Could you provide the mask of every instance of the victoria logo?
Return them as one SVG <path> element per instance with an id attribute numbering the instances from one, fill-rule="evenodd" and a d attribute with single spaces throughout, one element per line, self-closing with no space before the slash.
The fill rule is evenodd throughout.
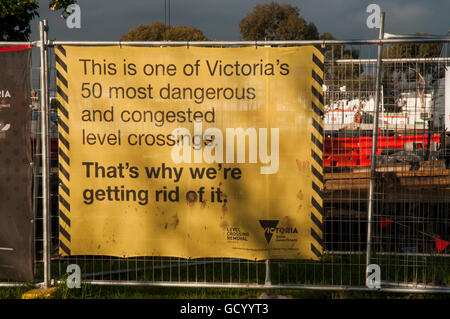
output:
<path id="1" fill-rule="evenodd" d="M 297 228 L 293 227 L 277 227 L 279 222 L 279 220 L 259 220 L 261 226 L 264 230 L 264 233 L 267 243 L 270 243 L 272 237 L 274 233 L 278 234 L 297 233 L 299 233 L 298 232 Z"/>
<path id="2" fill-rule="evenodd" d="M 269 243 L 273 235 L 274 231 L 271 231 L 275 229 L 279 222 L 279 220 L 259 220 L 261 226 L 264 230 L 264 233 L 267 243 Z"/>

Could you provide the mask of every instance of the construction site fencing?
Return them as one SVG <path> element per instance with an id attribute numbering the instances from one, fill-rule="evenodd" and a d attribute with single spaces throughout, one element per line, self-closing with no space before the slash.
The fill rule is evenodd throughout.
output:
<path id="1" fill-rule="evenodd" d="M 436 292 L 450 292 L 450 139 L 447 131 L 450 120 L 449 87 L 450 38 L 436 39 L 397 39 L 346 41 L 179 42 L 85 42 L 43 41 L 48 59 L 42 67 L 39 62 L 42 42 L 34 42 L 31 76 L 34 97 L 30 137 L 34 140 L 33 167 L 33 206 L 35 217 L 35 284 L 52 285 L 65 280 L 68 275 L 66 266 L 73 264 L 80 265 L 82 282 L 101 285 L 128 285 L 286 289 L 320 289 L 367 290 L 367 266 L 374 264 L 381 268 L 381 291 Z M 58 128 L 55 58 L 54 49 L 56 45 L 97 46 L 126 45 L 163 47 L 174 46 L 203 46 L 226 47 L 253 46 L 293 46 L 316 45 L 325 55 L 323 87 L 324 104 L 323 119 L 323 166 L 324 170 L 323 241 L 324 251 L 320 261 L 287 259 L 259 261 L 228 258 L 187 259 L 155 256 L 126 258 L 103 256 L 75 256 L 63 257 L 59 255 Z M 49 214 L 43 217 L 43 166 L 46 161 L 50 167 L 46 172 L 48 178 Z M 40 116 L 48 116 L 48 127 L 45 133 L 49 144 L 49 159 L 42 155 Z M 371 169 L 374 125 L 377 121 L 375 156 L 375 167 Z M 41 113 L 40 102 L 45 97 L 48 102 L 48 113 Z M 49 79 L 45 90 L 41 90 L 42 73 Z M 377 50 L 382 47 L 381 63 L 377 63 Z M 0 286 L 23 284 L 1 281 Z M 368 214 L 371 200 L 373 205 L 370 220 Z M 368 192 L 373 182 L 373 193 Z M 378 87 L 378 113 L 376 103 Z M 378 79 L 377 68 L 381 67 Z"/>

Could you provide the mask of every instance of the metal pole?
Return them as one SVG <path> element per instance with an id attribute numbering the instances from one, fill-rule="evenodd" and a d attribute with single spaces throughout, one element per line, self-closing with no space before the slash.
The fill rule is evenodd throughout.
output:
<path id="1" fill-rule="evenodd" d="M 227 46 L 279 46 L 312 45 L 342 45 L 346 44 L 351 45 L 383 44 L 406 43 L 413 43 L 419 41 L 423 43 L 435 43 L 437 42 L 450 43 L 450 37 L 449 37 L 427 39 L 422 38 L 367 40 L 303 40 L 281 41 L 191 41 L 110 41 L 49 41 L 47 46 L 68 45 L 105 46 L 129 46 L 152 46 L 156 47 L 175 46 L 220 46 L 218 47 Z"/>
<path id="2" fill-rule="evenodd" d="M 41 64 L 40 71 L 40 77 L 41 97 L 40 101 L 41 111 L 41 130 L 42 160 L 42 195 L 43 241 L 43 254 L 44 276 L 44 289 L 49 287 L 51 273 L 50 270 L 50 246 L 49 199 L 49 168 L 48 145 L 48 80 L 47 41 L 47 19 L 40 22 L 40 60 Z"/>
<path id="3" fill-rule="evenodd" d="M 20 42 L 4 41 L 0 41 L 0 46 L 19 46 L 28 45 L 37 46 L 39 43 L 39 41 L 24 42 Z"/>
<path id="4" fill-rule="evenodd" d="M 266 289 L 277 290 L 281 289 L 300 290 L 335 291 L 374 291 L 370 288 L 361 286 L 322 285 L 272 285 L 269 287 L 265 285 L 242 283 L 217 283 L 195 282 L 178 282 L 156 281 L 125 281 L 103 280 L 83 280 L 82 283 L 94 285 L 135 286 L 163 287 L 204 288 L 213 288 L 260 289 Z M 391 285 L 397 285 L 390 288 L 385 287 L 376 291 L 381 292 L 415 293 L 449 293 L 450 289 L 446 287 L 416 284 L 399 285 L 395 283 Z M 57 283 L 66 283 L 66 281 L 58 280 Z M 383 284 L 390 285 L 390 283 L 383 282 Z"/>
<path id="5" fill-rule="evenodd" d="M 383 58 L 383 63 L 400 63 L 405 62 L 426 63 L 436 63 L 443 62 L 441 63 L 450 62 L 450 57 L 431 57 L 429 58 Z M 332 61 L 337 64 L 356 64 L 356 60 L 358 64 L 375 64 L 377 63 L 377 59 L 357 59 L 359 60 L 351 59 L 336 59 Z"/>
<path id="6" fill-rule="evenodd" d="M 382 62 L 382 49 L 383 45 L 381 41 L 378 45 L 377 59 L 376 80 L 375 109 L 374 121 L 372 135 L 371 163 L 370 176 L 368 208 L 367 233 L 366 263 L 366 280 L 368 277 L 367 267 L 370 265 L 371 253 L 372 219 L 373 215 L 374 195 L 375 182 L 376 160 L 377 141 L 378 129 L 378 118 L 379 114 L 380 94 L 381 74 Z M 381 19 L 379 35 L 379 40 L 382 40 L 384 36 L 384 24 L 385 12 L 381 12 Z"/>
<path id="7" fill-rule="evenodd" d="M 270 264 L 270 260 L 268 259 L 266 260 L 265 261 L 265 286 L 270 286 L 272 285 L 271 281 Z"/>

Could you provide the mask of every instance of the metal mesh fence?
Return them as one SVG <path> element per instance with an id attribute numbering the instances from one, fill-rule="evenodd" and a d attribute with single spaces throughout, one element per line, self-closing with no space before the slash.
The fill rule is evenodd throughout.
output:
<path id="1" fill-rule="evenodd" d="M 338 289 L 364 288 L 366 284 L 366 247 L 367 243 L 369 182 L 372 177 L 375 183 L 370 262 L 381 266 L 382 288 L 405 288 L 411 290 L 422 288 L 432 288 L 449 291 L 450 278 L 449 245 L 450 238 L 449 191 L 449 139 L 446 131 L 450 110 L 445 107 L 446 76 L 450 59 L 449 42 L 401 42 L 384 44 L 376 152 L 376 168 L 373 177 L 370 170 L 373 125 L 375 120 L 376 70 L 377 46 L 372 43 L 348 44 L 335 41 L 331 44 L 322 44 L 321 48 L 325 56 L 324 77 L 324 123 L 323 160 L 324 174 L 323 237 L 324 253 L 320 261 L 302 260 L 278 260 L 262 261 L 222 258 L 188 259 L 165 257 L 120 258 L 105 256 L 84 256 L 60 257 L 58 253 L 59 238 L 58 191 L 58 137 L 56 107 L 51 104 L 56 95 L 56 81 L 54 53 L 50 47 L 49 60 L 50 129 L 51 161 L 51 273 L 54 280 L 63 280 L 67 276 L 66 269 L 69 264 L 80 265 L 84 282 L 107 284 L 232 287 Z M 38 283 L 42 277 L 42 224 L 40 187 L 35 187 L 33 193 L 36 222 L 35 249 L 36 253 L 35 272 Z M 36 185 L 40 185 L 40 158 L 38 137 L 36 143 L 34 180 Z M 32 79 L 39 73 L 39 67 L 33 66 Z M 38 81 L 32 80 L 33 88 L 39 92 Z M 39 128 L 37 124 L 32 136 L 39 137 Z M 38 110 L 32 115 L 37 118 L 41 115 Z"/>
<path id="2" fill-rule="evenodd" d="M 383 284 L 389 286 L 415 287 L 427 285 L 444 286 L 448 285 L 450 265 L 446 251 L 449 232 L 448 199 L 448 162 L 445 124 L 444 87 L 445 72 L 448 65 L 448 43 L 399 43 L 384 46 L 382 72 L 378 138 L 376 152 L 374 207 L 371 263 L 380 265 Z M 352 263 L 359 264 L 365 269 L 365 250 L 367 231 L 367 202 L 369 185 L 374 107 L 376 60 L 369 47 L 338 48 L 338 56 L 332 51 L 325 77 L 325 149 L 324 153 L 325 185 L 325 246 L 334 257 L 341 261 L 338 269 L 348 263 L 347 270 L 353 271 Z"/>

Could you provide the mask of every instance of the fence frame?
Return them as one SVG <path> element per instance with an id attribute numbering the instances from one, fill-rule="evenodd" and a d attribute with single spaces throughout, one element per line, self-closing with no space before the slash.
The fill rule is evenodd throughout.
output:
<path id="1" fill-rule="evenodd" d="M 427 37 L 384 38 L 383 26 L 378 40 L 322 40 L 300 41 L 168 41 L 58 41 L 48 40 L 47 28 L 48 30 L 47 20 L 42 20 L 40 24 L 40 40 L 29 42 L 0 42 L 0 46 L 10 46 L 28 44 L 40 48 L 40 62 L 41 112 L 42 174 L 43 178 L 42 193 L 44 257 L 43 256 L 44 278 L 43 283 L 36 283 L 35 285 L 47 288 L 55 283 L 51 273 L 50 248 L 51 250 L 49 190 L 49 146 L 48 142 L 49 130 L 48 124 L 49 110 L 49 64 L 48 49 L 60 45 L 89 46 L 135 46 L 150 47 L 197 46 L 220 47 L 271 46 L 301 46 L 310 45 L 319 46 L 323 48 L 328 45 L 378 45 L 378 59 L 357 59 L 358 63 L 377 63 L 377 85 L 379 85 L 381 69 L 384 62 L 397 61 L 407 61 L 428 62 L 432 61 L 449 62 L 450 57 L 436 58 L 388 59 L 383 59 L 381 55 L 383 45 L 402 43 L 450 43 L 450 37 Z M 355 291 L 374 291 L 369 287 L 351 286 L 305 284 L 307 285 L 271 284 L 270 261 L 266 260 L 265 265 L 266 275 L 265 284 L 215 283 L 175 282 L 165 281 L 151 282 L 141 281 L 85 280 L 81 282 L 98 285 L 121 285 L 134 286 L 138 285 L 164 287 L 196 287 L 229 288 L 276 289 L 344 290 Z M 450 287 L 446 287 L 418 284 L 402 284 L 387 282 L 382 282 L 382 287 L 376 290 L 387 292 L 439 292 L 450 293 Z M 370 191 L 368 200 L 369 204 L 366 262 L 366 271 L 370 261 L 371 237 L 371 213 L 373 198 L 373 172 L 376 167 L 371 167 Z M 24 283 L 6 282 L 0 283 L 0 287 L 9 287 L 25 285 Z M 355 63 L 355 59 L 336 59 L 335 63 Z M 378 117 L 377 115 L 373 130 L 373 135 L 376 140 L 377 132 Z M 375 104 L 377 112 L 379 107 L 379 90 L 376 90 L 377 96 Z M 374 158 L 375 147 L 376 143 L 372 143 L 372 157 Z M 384 26 L 384 14 L 381 21 Z M 65 282 L 57 279 L 57 283 Z"/>

